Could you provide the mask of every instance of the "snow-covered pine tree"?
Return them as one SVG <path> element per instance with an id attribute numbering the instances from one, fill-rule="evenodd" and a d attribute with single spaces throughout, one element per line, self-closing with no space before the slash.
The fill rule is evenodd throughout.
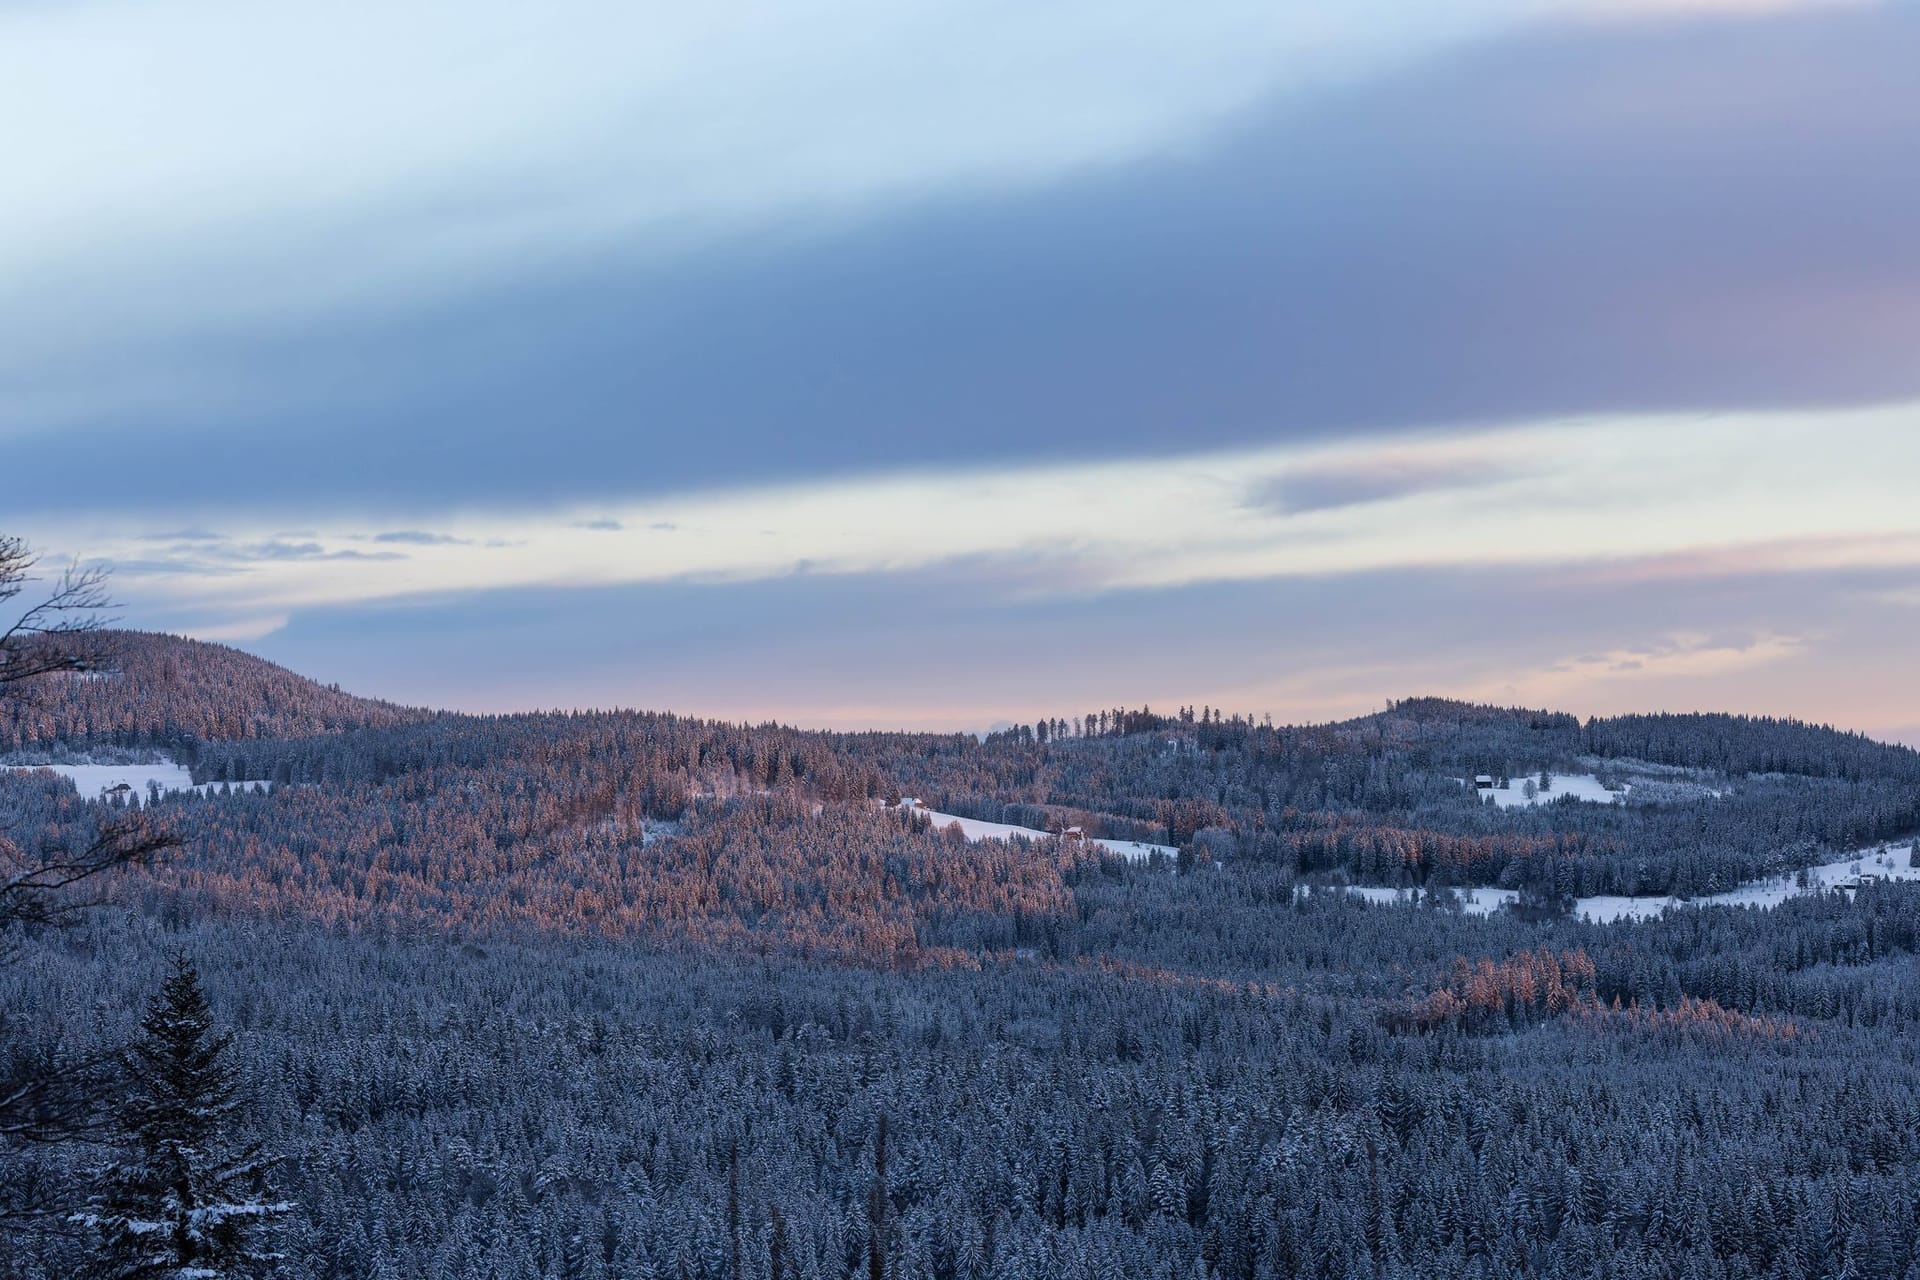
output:
<path id="1" fill-rule="evenodd" d="M 97 1275 L 114 1280 L 239 1280 L 271 1274 L 278 1257 L 265 1244 L 272 1222 L 292 1209 L 269 1194 L 268 1167 L 258 1145 L 237 1142 L 232 1125 L 243 1102 L 240 1079 L 227 1054 L 231 1036 L 217 1032 L 196 968 L 183 956 L 176 956 L 161 992 L 152 1001 L 126 1060 L 132 1086 L 118 1116 L 125 1154 L 105 1171 L 100 1192 L 78 1218 L 98 1233 Z"/>

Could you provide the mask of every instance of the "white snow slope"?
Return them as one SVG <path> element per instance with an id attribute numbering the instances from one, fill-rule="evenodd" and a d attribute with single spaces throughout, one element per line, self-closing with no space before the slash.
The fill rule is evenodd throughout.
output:
<path id="1" fill-rule="evenodd" d="M 1599 896 L 1576 899 L 1575 914 L 1598 923 L 1651 918 L 1670 908 L 1718 905 L 1774 907 L 1800 894 L 1839 887 L 1859 877 L 1906 881 L 1920 880 L 1920 869 L 1909 865 L 1915 845 L 1891 845 L 1860 851 L 1839 860 L 1806 869 L 1807 888 L 1800 887 L 1797 873 L 1744 884 L 1731 891 L 1687 899 L 1665 896 Z M 1479 887 L 1459 890 L 1467 915 L 1486 915 L 1518 897 L 1512 890 Z M 1346 892 L 1375 903 L 1411 903 L 1408 891 L 1386 887 L 1350 887 Z"/>
<path id="2" fill-rule="evenodd" d="M 1460 887 L 1453 891 L 1461 898 L 1465 914 L 1481 916 L 1489 915 L 1517 897 L 1516 891 L 1487 887 Z M 1348 893 L 1374 903 L 1387 904 L 1411 905 L 1412 897 L 1408 890 L 1385 887 L 1354 886 L 1347 889 Z"/>
<path id="3" fill-rule="evenodd" d="M 18 772 L 46 769 L 68 779 L 85 799 L 98 799 L 118 785 L 124 784 L 131 788 L 127 795 L 129 803 L 145 803 L 150 783 L 156 784 L 164 794 L 191 791 L 204 794 L 218 791 L 221 784 L 193 784 L 190 771 L 173 760 L 164 758 L 156 763 L 132 764 L 20 764 L 0 766 L 0 772 Z M 248 782 L 231 783 L 233 790 L 251 792 L 256 785 L 273 790 L 272 782 Z"/>
<path id="4" fill-rule="evenodd" d="M 903 799 L 899 806 L 904 809 L 913 809 L 928 816 L 937 830 L 957 824 L 969 841 L 994 840 L 1006 841 L 1016 838 L 1037 841 L 1052 838 L 1048 832 L 1006 824 L 985 822 L 931 810 L 913 799 Z M 1178 854 L 1174 846 L 1088 837 L 1087 844 L 1099 846 L 1114 854 L 1132 861 L 1145 861 L 1156 852 L 1171 858 Z"/>
<path id="5" fill-rule="evenodd" d="M 1499 808 L 1527 807 L 1554 802 L 1569 795 L 1580 801 L 1607 804 L 1620 802 L 1627 792 L 1608 791 L 1597 776 L 1588 774 L 1572 775 L 1550 774 L 1551 787 L 1543 791 L 1538 788 L 1538 775 L 1513 776 L 1506 788 L 1495 788 L 1481 794 L 1490 796 Z M 1528 795 L 1530 781 L 1535 794 Z M 1471 786 L 1470 779 L 1461 781 Z"/>

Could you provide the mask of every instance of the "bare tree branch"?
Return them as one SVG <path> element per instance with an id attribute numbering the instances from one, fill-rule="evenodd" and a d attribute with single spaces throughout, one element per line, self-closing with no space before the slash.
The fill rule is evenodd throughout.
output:
<path id="1" fill-rule="evenodd" d="M 52 1145 L 90 1137 L 104 1130 L 110 1122 L 102 1100 L 119 1067 L 117 1054 L 106 1052 L 77 1055 L 67 1053 L 57 1037 L 45 1045 L 26 1048 L 16 1045 L 6 1059 L 0 1061 L 0 1143 Z M 8 1206 L 0 1205 L 0 1217 Z"/>
<path id="2" fill-rule="evenodd" d="M 147 865 L 180 846 L 180 839 L 140 812 L 98 825 L 86 843 L 77 847 L 45 846 L 30 855 L 0 833 L 0 939 L 16 926 L 58 927 L 102 902 L 99 898 L 73 896 L 66 891 L 118 869 Z M 9 955 L 4 942 L 0 942 L 0 962 Z"/>
<path id="3" fill-rule="evenodd" d="M 57 673 L 95 670 L 104 666 L 110 654 L 100 634 L 109 620 L 112 603 L 106 591 L 107 571 L 102 568 L 84 568 L 75 562 L 53 579 L 42 597 L 22 610 L 0 633 L 0 692 L 28 680 Z M 35 572 L 41 561 L 22 538 L 0 534 L 0 606 L 19 598 L 31 584 L 44 580 Z"/>

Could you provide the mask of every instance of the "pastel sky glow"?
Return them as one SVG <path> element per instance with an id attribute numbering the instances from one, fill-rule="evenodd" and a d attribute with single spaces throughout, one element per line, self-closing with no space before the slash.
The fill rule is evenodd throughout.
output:
<path id="1" fill-rule="evenodd" d="M 53 554 L 114 562 L 127 622 L 225 640 L 368 694 L 475 709 L 618 704 L 833 725 L 974 727 L 1145 699 L 1326 719 L 1426 692 L 1595 712 L 1704 708 L 1791 714 L 1920 741 L 1920 360 L 1919 10 L 1907 5 L 1648 0 L 1033 5 L 808 0 L 804 3 L 250 6 L 219 0 L 0 6 L 0 129 L 9 151 L 0 251 L 0 524 Z"/>

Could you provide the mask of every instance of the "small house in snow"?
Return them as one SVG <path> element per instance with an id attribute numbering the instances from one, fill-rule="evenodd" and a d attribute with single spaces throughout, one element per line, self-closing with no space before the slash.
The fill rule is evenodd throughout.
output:
<path id="1" fill-rule="evenodd" d="M 1489 791 L 1495 789 L 1495 780 L 1491 775 L 1481 774 L 1475 777 L 1474 781 L 1475 789 L 1483 791 Z"/>

